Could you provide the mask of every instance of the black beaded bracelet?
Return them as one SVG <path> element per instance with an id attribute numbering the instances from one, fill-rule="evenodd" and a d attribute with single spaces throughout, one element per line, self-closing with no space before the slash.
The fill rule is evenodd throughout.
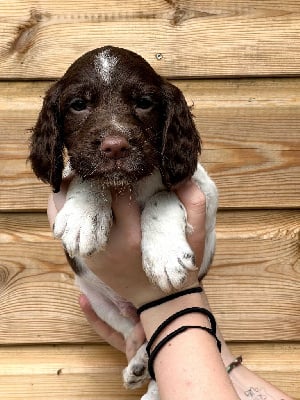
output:
<path id="1" fill-rule="evenodd" d="M 241 355 L 239 356 L 229 364 L 226 368 L 226 371 L 229 375 L 233 369 L 241 365 L 243 360 L 242 356 Z"/>

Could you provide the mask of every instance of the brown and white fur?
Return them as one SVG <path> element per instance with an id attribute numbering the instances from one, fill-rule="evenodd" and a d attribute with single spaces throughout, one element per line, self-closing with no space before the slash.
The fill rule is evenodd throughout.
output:
<path id="1" fill-rule="evenodd" d="M 166 292 L 181 289 L 190 271 L 196 269 L 195 258 L 186 238 L 189 228 L 184 207 L 170 188 L 184 180 L 192 178 L 206 195 L 206 233 L 205 254 L 199 270 L 199 277 L 204 276 L 212 260 L 215 246 L 215 221 L 217 206 L 217 191 L 214 184 L 198 161 L 200 150 L 200 139 L 187 104 L 180 90 L 157 74 L 143 58 L 128 50 L 107 46 L 86 53 L 72 64 L 63 77 L 48 90 L 37 123 L 33 130 L 29 159 L 37 177 L 52 185 L 54 192 L 59 191 L 63 176 L 72 176 L 65 203 L 55 220 L 54 235 L 62 240 L 68 259 L 76 274 L 79 287 L 86 294 L 99 317 L 128 338 L 133 328 L 132 322 L 125 316 L 126 300 L 121 298 L 110 288 L 103 284 L 85 265 L 83 258 L 105 248 L 112 222 L 110 188 L 131 187 L 142 209 L 141 227 L 142 231 L 142 255 L 144 271 L 152 282 Z M 137 387 L 148 378 L 147 359 L 144 343 L 122 374 L 126 387 Z M 144 400 L 159 399 L 156 384 L 152 381 Z"/>

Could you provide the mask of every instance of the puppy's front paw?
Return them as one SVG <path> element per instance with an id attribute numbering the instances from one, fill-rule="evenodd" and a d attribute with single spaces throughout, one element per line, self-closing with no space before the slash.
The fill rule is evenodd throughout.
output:
<path id="1" fill-rule="evenodd" d="M 183 238 L 165 237 L 155 236 L 143 246 L 143 264 L 145 272 L 151 281 L 165 292 L 169 292 L 175 289 L 180 289 L 184 284 L 188 276 L 189 272 L 197 269 L 195 262 L 195 257 L 193 252 L 187 242 Z"/>
<path id="2" fill-rule="evenodd" d="M 100 208 L 100 206 L 94 207 L 90 204 L 82 202 L 77 199 L 72 198 L 67 200 L 64 206 L 57 215 L 54 226 L 54 236 L 62 240 L 63 246 L 71 257 L 78 255 L 83 256 L 87 256 L 104 247 L 106 243 L 111 224 L 111 212 L 109 208 Z"/>
<path id="3" fill-rule="evenodd" d="M 123 371 L 123 380 L 125 388 L 134 389 L 140 387 L 145 381 L 149 379 L 149 375 L 147 366 L 148 360 L 146 349 L 146 343 L 139 348 L 136 354 L 131 360 L 128 365 Z"/>

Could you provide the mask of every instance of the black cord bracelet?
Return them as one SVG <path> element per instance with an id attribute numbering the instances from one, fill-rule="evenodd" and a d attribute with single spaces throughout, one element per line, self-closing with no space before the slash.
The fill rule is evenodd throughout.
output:
<path id="1" fill-rule="evenodd" d="M 220 353 L 221 351 L 221 343 L 216 334 L 216 322 L 212 313 L 207 309 L 199 307 L 191 307 L 179 311 L 167 318 L 164 322 L 160 324 L 151 337 L 146 347 L 146 350 L 149 358 L 148 361 L 148 368 L 150 377 L 155 381 L 155 376 L 153 364 L 156 357 L 159 352 L 165 345 L 167 343 L 179 334 L 189 329 L 200 329 L 210 334 L 216 341 L 217 347 Z M 155 347 L 151 353 L 151 349 L 154 343 L 164 329 L 173 321 L 182 316 L 191 313 L 201 313 L 208 317 L 211 326 L 210 328 L 203 326 L 185 325 L 180 327 L 163 338 Z M 194 288 L 190 288 L 185 290 L 168 295 L 162 298 L 145 304 L 137 309 L 137 314 L 140 315 L 144 311 L 162 304 L 185 295 L 195 293 L 200 293 L 204 290 L 199 286 Z"/>
<path id="2" fill-rule="evenodd" d="M 150 377 L 154 380 L 155 380 L 154 366 L 154 361 L 157 355 L 162 348 L 171 340 L 178 335 L 184 332 L 189 329 L 199 329 L 205 331 L 215 338 L 219 352 L 221 352 L 221 343 L 219 339 L 216 337 L 215 331 L 214 333 L 212 329 L 202 326 L 198 326 L 189 325 L 185 326 L 182 326 L 169 334 L 161 340 L 153 350 L 149 356 L 148 365 L 148 369 Z"/>
<path id="3" fill-rule="evenodd" d="M 207 316 L 210 322 L 211 328 L 210 328 L 213 335 L 216 336 L 216 322 L 214 317 L 212 313 L 208 310 L 204 308 L 198 307 L 191 307 L 179 311 L 169 317 L 162 323 L 161 323 L 152 335 L 146 347 L 147 352 L 149 357 L 150 357 L 150 352 L 153 345 L 155 341 L 162 331 L 172 322 L 182 316 L 185 315 L 192 313 L 198 313 L 203 314 Z"/>
<path id="4" fill-rule="evenodd" d="M 143 305 L 137 309 L 137 314 L 139 315 L 144 311 L 148 309 L 152 308 L 169 301 L 188 294 L 196 293 L 200 293 L 204 290 L 199 286 L 198 287 L 186 289 L 179 292 L 173 293 L 164 297 L 163 298 L 152 301 Z"/>

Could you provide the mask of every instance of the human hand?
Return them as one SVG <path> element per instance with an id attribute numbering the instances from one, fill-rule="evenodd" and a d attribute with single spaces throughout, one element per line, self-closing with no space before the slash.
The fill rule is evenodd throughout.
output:
<path id="1" fill-rule="evenodd" d="M 150 284 L 142 268 L 140 243 L 141 239 L 140 218 L 140 209 L 129 191 L 117 196 L 114 192 L 112 204 L 114 215 L 114 220 L 106 250 L 86 259 L 87 264 L 100 279 L 110 286 L 123 297 L 132 302 L 137 306 L 166 295 L 157 288 Z M 187 211 L 187 218 L 189 223 L 193 228 L 192 233 L 188 234 L 188 241 L 195 254 L 197 265 L 201 264 L 204 250 L 205 236 L 205 197 L 193 181 L 188 181 L 177 188 L 176 192 Z M 115 331 L 97 316 L 93 310 L 86 296 L 81 295 L 79 301 L 80 306 L 88 321 L 94 329 L 103 339 L 116 348 L 126 353 L 128 360 L 134 355 L 137 349 L 144 341 L 144 330 L 140 323 L 135 319 L 136 324 L 130 336 L 130 340 L 125 341 L 122 335 Z M 51 227 L 53 225 L 57 213 L 64 205 L 69 182 L 64 180 L 60 192 L 50 196 L 48 206 L 48 216 Z M 197 271 L 194 275 L 190 274 L 190 280 L 187 285 L 192 286 L 197 284 Z"/>
<path id="2" fill-rule="evenodd" d="M 161 290 L 150 283 L 142 268 L 142 263 L 140 243 L 141 242 L 140 211 L 138 204 L 132 196 L 132 194 L 129 190 L 120 194 L 112 193 L 112 208 L 114 216 L 114 221 L 105 251 L 100 251 L 85 259 L 87 266 L 104 282 L 113 289 L 120 295 L 133 303 L 137 307 L 147 302 L 164 296 L 165 294 Z M 193 228 L 193 232 L 188 235 L 187 239 L 195 254 L 197 264 L 200 265 L 203 256 L 205 237 L 205 197 L 198 188 L 192 181 L 187 181 L 181 185 L 176 189 L 176 193 L 184 205 L 187 211 L 188 222 Z M 60 192 L 51 196 L 49 200 L 48 213 L 50 224 L 53 223 L 57 212 L 64 204 L 67 188 L 66 182 L 62 187 Z M 189 273 L 188 281 L 185 283 L 185 287 L 195 286 L 197 283 L 197 271 Z"/>
<path id="3" fill-rule="evenodd" d="M 114 221 L 105 251 L 100 251 L 85 259 L 86 264 L 101 280 L 111 287 L 120 295 L 133 303 L 137 307 L 147 302 L 164 296 L 165 294 L 158 288 L 152 285 L 143 271 L 140 245 L 141 239 L 140 216 L 140 208 L 129 190 L 120 194 L 112 193 L 112 208 L 114 216 Z M 192 233 L 188 234 L 187 239 L 195 254 L 197 265 L 200 265 L 203 257 L 205 238 L 205 197 L 192 180 L 184 183 L 176 189 L 176 193 L 186 208 L 188 221 L 193 228 Z M 49 197 L 48 214 L 50 224 L 53 224 L 57 213 L 64 203 L 68 186 L 68 182 L 64 182 L 60 192 Z M 189 273 L 189 280 L 186 282 L 185 287 L 194 286 L 197 282 L 197 271 Z"/>

